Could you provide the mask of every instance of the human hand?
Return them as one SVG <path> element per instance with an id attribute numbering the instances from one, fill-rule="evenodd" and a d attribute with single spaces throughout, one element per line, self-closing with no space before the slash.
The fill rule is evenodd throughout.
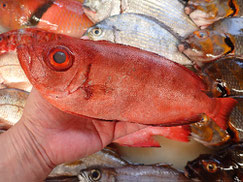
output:
<path id="1" fill-rule="evenodd" d="M 120 122 L 104 122 L 88 118 L 84 118 L 68 114 L 59 110 L 50 104 L 39 94 L 37 90 L 33 89 L 27 101 L 23 116 L 19 122 L 8 131 L 2 135 L 1 134 L 0 140 L 2 147 L 0 150 L 3 160 L 0 160 L 0 172 L 1 177 L 5 181 L 11 181 L 18 176 L 19 181 L 30 181 L 43 180 L 55 166 L 61 163 L 75 160 L 84 157 L 100 150 L 117 138 L 121 137 L 143 128 L 145 127 L 134 123 Z M 13 171 L 16 176 L 10 174 L 9 171 Z M 1 168 L 8 165 L 9 167 L 2 170 Z M 13 166 L 9 165 L 14 161 Z"/>

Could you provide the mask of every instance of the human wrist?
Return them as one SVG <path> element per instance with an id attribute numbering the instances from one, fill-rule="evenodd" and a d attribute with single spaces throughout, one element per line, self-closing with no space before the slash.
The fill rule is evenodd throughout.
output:
<path id="1" fill-rule="evenodd" d="M 55 166 L 51 162 L 48 157 L 45 151 L 42 147 L 37 141 L 31 131 L 25 126 L 24 122 L 20 122 L 18 123 L 8 131 L 1 135 L 0 136 L 0 142 L 1 146 L 0 151 L 1 156 L 0 157 L 0 174 L 1 178 L 0 181 L 43 181 Z"/>

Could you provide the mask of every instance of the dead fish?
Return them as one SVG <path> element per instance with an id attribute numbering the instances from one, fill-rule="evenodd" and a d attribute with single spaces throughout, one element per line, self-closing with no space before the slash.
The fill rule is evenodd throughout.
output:
<path id="1" fill-rule="evenodd" d="M 229 130 L 233 132 L 234 136 L 233 136 L 236 142 L 242 142 L 243 140 L 243 96 L 241 97 L 235 97 L 235 98 L 238 102 L 234 109 L 233 109 L 229 119 Z"/>
<path id="2" fill-rule="evenodd" d="M 241 182 L 243 179 L 243 168 L 242 170 L 243 164 L 243 144 L 241 143 L 242 144 L 237 144 L 227 148 L 223 150 L 217 151 L 217 153 L 215 154 L 201 154 L 197 159 L 188 162 L 185 168 L 185 174 L 186 176 L 195 180 L 199 180 L 205 182 L 209 182 L 207 181 L 214 182 L 218 181 L 223 182 Z"/>
<path id="3" fill-rule="evenodd" d="M 165 57 L 178 63 L 186 65 L 190 65 L 191 61 L 180 52 L 178 51 L 177 46 L 179 42 L 179 36 L 174 33 L 169 27 L 162 23 L 151 17 L 146 16 L 138 14 L 130 13 L 123 13 L 125 14 L 116 15 L 108 18 L 100 22 L 94 26 L 88 29 L 84 36 L 91 40 L 107 40 L 111 42 L 137 47 L 145 50 L 153 52 Z"/>
<path id="4" fill-rule="evenodd" d="M 16 88 L 27 91 L 31 91 L 32 87 L 32 86 L 21 67 L 16 53 L 9 53 L 1 55 L 0 56 L 0 88 Z"/>
<path id="5" fill-rule="evenodd" d="M 96 181 L 103 182 L 126 182 L 130 181 L 135 182 L 147 182 L 151 181 L 155 182 L 172 181 L 176 182 L 176 181 L 180 182 L 189 181 L 191 180 L 187 178 L 180 172 L 168 165 L 131 165 L 129 166 L 122 167 L 116 168 L 107 168 L 100 166 L 95 166 L 85 169 L 81 170 L 80 175 L 78 175 L 80 182 L 92 182 Z"/>
<path id="6" fill-rule="evenodd" d="M 227 17 L 238 16 L 242 16 L 243 14 L 243 1 L 241 0 L 189 0 L 185 8 L 185 13 L 189 15 L 192 20 L 199 26 L 200 26 L 204 28 L 213 23 L 219 20 Z"/>
<path id="7" fill-rule="evenodd" d="M 219 60 L 218 60 L 211 63 L 203 67 L 200 75 L 207 84 L 214 95 L 216 97 L 237 96 L 242 96 L 243 94 L 243 59 L 237 58 L 224 58 Z"/>
<path id="8" fill-rule="evenodd" d="M 199 142 L 208 147 L 215 147 L 225 145 L 231 142 L 232 140 L 231 136 L 228 132 L 227 130 L 224 130 L 217 126 L 211 119 L 206 117 L 201 121 L 190 125 L 191 127 L 191 134 L 192 138 L 196 141 Z"/>
<path id="9" fill-rule="evenodd" d="M 142 14 L 153 17 L 162 22 L 168 26 L 174 31 L 180 35 L 180 36 L 184 36 L 198 29 L 198 28 L 189 18 L 184 12 L 184 5 L 177 0 L 165 0 L 161 1 L 155 0 L 85 0 L 83 4 L 86 15 L 95 23 L 101 21 L 110 16 L 116 15 L 122 13 L 137 13 Z"/>
<path id="10" fill-rule="evenodd" d="M 4 125 L 4 124 L 12 126 L 13 125 L 18 122 L 22 115 L 25 103 L 29 94 L 30 93 L 17 89 L 0 89 L 0 123 Z"/>
<path id="11" fill-rule="evenodd" d="M 222 57 L 228 56 L 232 56 L 241 57 L 243 56 L 243 27 L 243 18 L 238 18 L 228 18 L 218 22 L 210 26 L 206 29 L 198 31 L 195 31 L 184 40 L 183 43 L 178 46 L 179 50 L 183 53 L 199 66 L 203 66 L 201 65 L 208 62 L 214 61 Z"/>
<path id="12" fill-rule="evenodd" d="M 59 165 L 53 169 L 49 176 L 50 177 L 65 176 L 63 175 L 70 176 L 77 176 L 79 173 L 81 169 L 87 168 L 91 166 L 97 165 L 105 167 L 118 167 L 125 166 L 131 164 L 130 162 L 123 159 L 112 149 L 110 148 L 104 148 L 104 149 L 96 153 L 76 161 Z"/>

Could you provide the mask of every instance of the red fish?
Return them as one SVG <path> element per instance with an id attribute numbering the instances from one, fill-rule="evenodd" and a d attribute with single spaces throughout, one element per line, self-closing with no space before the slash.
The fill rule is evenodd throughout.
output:
<path id="1" fill-rule="evenodd" d="M 92 26 L 93 24 L 85 14 L 83 10 L 82 3 L 75 0 L 20 0 L 16 1 L 10 0 L 0 0 L 0 24 L 5 27 L 11 29 L 17 29 L 25 27 L 34 26 L 50 31 L 57 33 L 61 33 L 80 38 L 88 28 Z"/>
<path id="2" fill-rule="evenodd" d="M 166 137 L 167 138 L 183 142 L 187 142 L 189 141 L 188 137 L 190 133 L 189 127 L 187 126 L 167 127 L 154 127 L 150 126 L 150 127 L 145 128 L 123 137 L 116 140 L 114 142 L 124 146 L 135 147 L 160 147 L 160 144 L 152 137 L 157 135 Z"/>
<path id="3" fill-rule="evenodd" d="M 0 35 L 0 53 L 17 49 L 18 56 L 22 67 L 30 81 L 48 101 L 61 110 L 70 113 L 97 119 L 109 121 L 123 121 L 134 122 L 142 124 L 170 126 L 175 125 L 182 125 L 198 121 L 204 113 L 213 119 L 221 128 L 226 129 L 227 125 L 228 116 L 237 101 L 232 98 L 210 98 L 203 92 L 206 88 L 205 84 L 196 74 L 184 67 L 167 59 L 150 52 L 144 51 L 137 48 L 112 43 L 104 41 L 93 41 L 74 38 L 59 34 L 52 33 L 37 29 L 28 29 L 24 30 L 18 30 L 6 33 Z"/>

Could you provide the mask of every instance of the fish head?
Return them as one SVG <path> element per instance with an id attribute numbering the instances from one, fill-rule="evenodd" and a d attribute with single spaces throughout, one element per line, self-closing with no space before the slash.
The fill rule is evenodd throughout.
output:
<path id="1" fill-rule="evenodd" d="M 189 0 L 185 8 L 185 13 L 189 15 L 192 20 L 199 26 L 203 27 L 204 28 L 216 21 L 225 17 L 234 15 L 236 13 L 237 9 L 236 9 L 238 6 L 235 1 L 229 0 L 220 1 L 216 0 Z"/>
<path id="2" fill-rule="evenodd" d="M 83 4 L 84 11 L 87 16 L 95 23 L 99 22 L 110 16 L 114 15 L 115 14 L 119 14 L 120 12 L 120 1 L 118 0 L 85 0 Z"/>
<path id="3" fill-rule="evenodd" d="M 204 115 L 202 119 L 198 122 L 190 125 L 191 127 L 191 135 L 193 139 L 209 147 L 212 146 L 218 146 L 223 144 L 230 140 L 231 137 L 230 136 L 226 130 L 224 130 L 217 125 L 213 120 L 205 115 Z"/>
<path id="4" fill-rule="evenodd" d="M 82 63 L 88 56 L 81 57 L 82 53 L 79 48 L 83 46 L 78 43 L 81 39 L 71 39 L 70 37 L 59 34 L 50 33 L 40 29 L 26 29 L 9 32 L 0 35 L 2 41 L 0 41 L 0 51 L 12 48 L 13 50 L 17 50 L 18 58 L 23 69 L 26 75 L 32 84 L 43 93 L 49 95 L 57 95 L 54 97 L 61 97 L 70 94 L 78 89 L 83 82 L 85 82 L 86 78 L 85 73 L 86 75 L 87 66 L 86 68 L 82 67 Z M 83 73 L 81 73 L 83 68 L 84 68 Z M 92 53 L 88 54 L 92 56 Z"/>
<path id="5" fill-rule="evenodd" d="M 84 37 L 86 37 L 90 40 L 96 40 L 94 41 L 103 40 L 114 41 L 115 39 L 115 32 L 112 27 L 109 26 L 101 22 L 101 23 L 98 24 L 94 26 L 89 28 L 84 35 Z"/>
<path id="6" fill-rule="evenodd" d="M 25 24 L 29 20 L 27 19 L 30 14 L 30 12 L 28 12 L 26 7 L 23 3 L 22 5 L 22 1 L 4 0 L 0 0 L 0 24 L 4 27 L 8 29 L 15 29 L 19 28 Z"/>
<path id="7" fill-rule="evenodd" d="M 96 167 L 92 167 L 85 169 L 81 170 L 79 175 L 78 176 L 80 182 L 110 182 L 115 181 L 115 175 L 117 175 L 114 170 L 115 169 L 110 168 L 106 168 L 98 167 L 94 166 Z"/>
<path id="8" fill-rule="evenodd" d="M 222 170 L 222 164 L 220 160 L 216 155 L 206 154 L 201 154 L 197 159 L 188 162 L 185 168 L 185 175 L 190 178 L 197 180 L 201 180 L 203 181 L 207 180 L 211 181 L 215 181 L 220 180 L 223 174 L 221 168 Z"/>
<path id="9" fill-rule="evenodd" d="M 213 61 L 225 55 L 234 51 L 234 41 L 235 43 L 234 37 L 229 34 L 220 33 L 216 31 L 212 31 L 208 30 L 204 29 L 206 30 L 201 30 L 195 31 L 186 38 L 182 42 L 178 47 L 180 51 L 184 53 L 190 59 L 196 63 L 204 63 Z"/>

